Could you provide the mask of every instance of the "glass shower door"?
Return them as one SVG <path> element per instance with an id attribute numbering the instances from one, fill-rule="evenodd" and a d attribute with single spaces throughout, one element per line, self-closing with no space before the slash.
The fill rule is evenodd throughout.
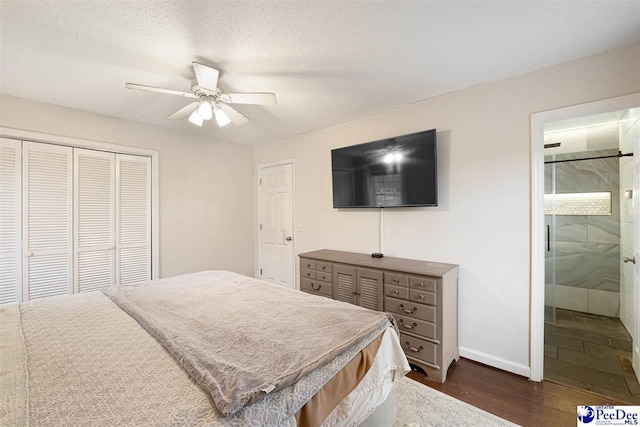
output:
<path id="1" fill-rule="evenodd" d="M 553 199 L 547 196 L 555 194 L 555 163 L 545 164 L 545 239 L 545 323 L 556 324 L 556 305 L 555 301 L 556 269 L 556 256 L 555 233 L 557 229 L 556 224 L 556 214 Z M 545 156 L 545 161 L 555 160 L 555 155 Z"/>

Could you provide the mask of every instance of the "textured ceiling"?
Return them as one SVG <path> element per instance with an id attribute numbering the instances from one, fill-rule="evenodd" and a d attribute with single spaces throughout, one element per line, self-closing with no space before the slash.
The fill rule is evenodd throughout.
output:
<path id="1" fill-rule="evenodd" d="M 483 2 L 443 1 L 139 1 L 0 1 L 0 92 L 11 95 L 122 118 L 204 134 L 216 139 L 254 144 L 273 141 L 410 104 L 414 102 L 489 81 L 498 80 L 614 48 L 640 39 L 640 1 L 501 1 Z M 193 74 L 190 64 L 194 59 L 220 69 L 220 87 L 228 92 L 275 91 L 279 103 L 275 106 L 240 106 L 236 108 L 253 121 L 239 128 L 232 125 L 219 129 L 212 120 L 199 129 L 185 121 L 174 121 L 164 118 L 190 101 L 183 98 L 124 89 L 125 81 L 188 91 Z"/>

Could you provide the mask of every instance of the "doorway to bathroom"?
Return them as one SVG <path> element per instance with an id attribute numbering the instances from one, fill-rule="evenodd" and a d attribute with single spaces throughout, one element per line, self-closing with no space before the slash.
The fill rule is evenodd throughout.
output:
<path id="1" fill-rule="evenodd" d="M 618 98 L 532 115 L 532 299 L 531 380 L 545 379 L 588 390 L 634 404 L 640 403 L 640 386 L 637 380 L 639 346 L 638 341 L 638 276 L 634 255 L 638 256 L 639 228 L 632 225 L 638 218 L 639 159 L 631 157 L 634 151 L 638 152 L 638 135 L 640 131 L 640 93 Z"/>
<path id="2" fill-rule="evenodd" d="M 633 153 L 637 150 L 640 131 L 640 108 L 625 108 L 618 110 L 544 123 L 543 133 L 544 137 L 544 340 L 543 379 L 591 391 L 629 404 L 640 405 L 640 385 L 633 367 L 634 339 L 637 319 L 634 290 L 634 256 L 637 249 L 633 193 L 634 162 Z"/>

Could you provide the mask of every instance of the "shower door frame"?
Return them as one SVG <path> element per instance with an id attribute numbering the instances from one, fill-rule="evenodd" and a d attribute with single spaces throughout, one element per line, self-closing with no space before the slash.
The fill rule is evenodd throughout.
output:
<path id="1" fill-rule="evenodd" d="M 531 203 L 531 217 L 530 238 L 531 244 L 530 279 L 531 283 L 530 310 L 530 377 L 532 381 L 543 381 L 544 345 L 545 261 L 545 240 L 544 191 L 544 123 L 577 118 L 616 111 L 640 106 L 640 92 L 633 94 L 552 110 L 531 114 L 531 187 L 530 191 Z M 640 337 L 638 331 L 633 338 L 635 343 Z"/>

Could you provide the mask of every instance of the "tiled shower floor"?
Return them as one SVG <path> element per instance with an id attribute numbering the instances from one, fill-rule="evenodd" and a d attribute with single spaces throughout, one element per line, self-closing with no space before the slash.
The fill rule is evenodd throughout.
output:
<path id="1" fill-rule="evenodd" d="M 640 405 L 640 386 L 634 374 L 624 371 L 619 356 L 631 358 L 632 340 L 619 319 L 560 309 L 556 311 L 556 324 L 545 324 L 545 345 L 544 378 L 551 381 L 591 391 L 624 401 L 634 405 Z"/>

